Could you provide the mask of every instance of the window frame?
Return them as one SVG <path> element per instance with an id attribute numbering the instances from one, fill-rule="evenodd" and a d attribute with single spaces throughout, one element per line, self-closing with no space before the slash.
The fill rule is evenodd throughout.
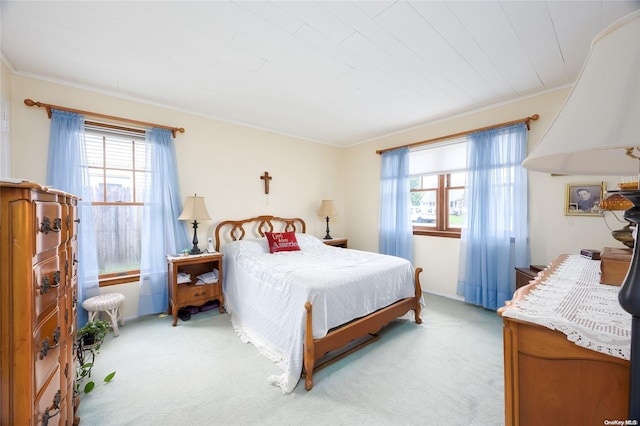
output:
<path id="1" fill-rule="evenodd" d="M 102 137 L 103 163 L 101 168 L 94 165 L 88 165 L 87 169 L 97 169 L 102 170 L 102 175 L 104 179 L 104 191 L 102 199 L 107 200 L 107 170 L 124 170 L 132 172 L 133 180 L 133 201 L 91 201 L 91 206 L 144 206 L 144 201 L 137 201 L 136 192 L 137 186 L 135 182 L 137 172 L 146 172 L 146 168 L 141 170 L 136 168 L 136 150 L 134 144 L 138 142 L 146 143 L 144 130 L 111 125 L 93 122 L 85 122 L 85 135 L 89 134 L 93 137 Z M 132 144 L 131 152 L 132 158 L 132 168 L 107 167 L 105 159 L 106 157 L 106 146 L 108 142 L 108 133 L 112 133 L 119 139 L 124 139 L 128 141 Z M 121 284 L 136 282 L 140 280 L 140 267 L 133 269 L 111 273 L 99 274 L 98 279 L 99 287 L 104 287 Z"/>
<path id="2" fill-rule="evenodd" d="M 435 189 L 436 194 L 436 220 L 435 225 L 431 226 L 423 224 L 412 224 L 413 230 L 413 235 L 435 236 L 449 238 L 460 238 L 462 227 L 451 227 L 449 223 L 449 196 L 450 190 L 465 189 L 465 186 L 451 186 L 451 173 L 445 174 L 438 174 L 437 185 Z M 410 189 L 410 193 L 419 192 L 433 191 L 434 189 L 421 189 Z M 417 175 L 420 176 L 427 176 L 430 174 Z"/>

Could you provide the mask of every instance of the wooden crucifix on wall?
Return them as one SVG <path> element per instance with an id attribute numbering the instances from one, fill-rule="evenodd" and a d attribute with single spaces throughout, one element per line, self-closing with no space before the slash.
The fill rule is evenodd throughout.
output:
<path id="1" fill-rule="evenodd" d="M 262 180 L 264 180 L 265 189 L 265 194 L 269 194 L 269 183 L 272 178 L 266 170 L 263 175 L 259 178 Z"/>

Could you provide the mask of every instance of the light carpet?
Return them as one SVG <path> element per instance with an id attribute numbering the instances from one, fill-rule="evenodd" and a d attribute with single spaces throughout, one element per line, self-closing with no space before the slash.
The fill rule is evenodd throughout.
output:
<path id="1" fill-rule="evenodd" d="M 314 374 L 314 388 L 307 393 L 302 379 L 291 394 L 282 395 L 280 389 L 269 384 L 268 376 L 280 373 L 278 367 L 260 354 L 251 344 L 242 343 L 232 328 L 229 316 L 215 310 L 199 313 L 172 328 L 172 317 L 152 316 L 130 321 L 120 329 L 120 337 L 108 336 L 97 358 L 92 378 L 97 381 L 115 369 L 117 377 L 110 383 L 98 383 L 90 394 L 82 394 L 78 414 L 83 425 L 435 425 L 504 425 L 504 403 L 502 321 L 495 312 L 454 300 L 425 293 L 426 305 L 422 312 L 423 323 L 419 325 L 407 320 L 396 320 L 380 332 L 379 340 Z"/>

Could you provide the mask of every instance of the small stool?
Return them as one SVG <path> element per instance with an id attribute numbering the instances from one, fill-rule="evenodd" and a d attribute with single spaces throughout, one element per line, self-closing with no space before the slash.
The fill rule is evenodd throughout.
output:
<path id="1" fill-rule="evenodd" d="M 120 311 L 120 305 L 125 299 L 125 295 L 118 293 L 105 293 L 85 300 L 82 304 L 83 308 L 89 312 L 88 320 L 93 321 L 101 310 L 108 314 L 111 320 L 113 331 L 115 337 L 119 336 L 118 322 L 123 326 L 125 325 L 125 321 Z"/>

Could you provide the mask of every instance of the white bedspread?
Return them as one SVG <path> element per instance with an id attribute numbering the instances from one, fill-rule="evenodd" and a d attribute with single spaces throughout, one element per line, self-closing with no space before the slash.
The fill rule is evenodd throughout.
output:
<path id="1" fill-rule="evenodd" d="M 414 269 L 410 262 L 402 258 L 355 250 L 338 248 L 325 245 L 318 238 L 304 234 L 296 234 L 301 251 L 281 252 L 270 254 L 266 239 L 245 240 L 228 243 L 223 249 L 225 274 L 223 280 L 226 307 L 236 331 L 243 341 L 252 343 L 266 356 L 278 364 L 284 373 L 279 376 L 269 377 L 272 383 L 281 387 L 283 393 L 292 392 L 300 378 L 303 364 L 303 344 L 306 313 L 304 306 L 308 300 L 313 304 L 313 337 L 318 338 L 325 336 L 330 329 L 389 305 L 400 299 L 414 296 Z"/>

